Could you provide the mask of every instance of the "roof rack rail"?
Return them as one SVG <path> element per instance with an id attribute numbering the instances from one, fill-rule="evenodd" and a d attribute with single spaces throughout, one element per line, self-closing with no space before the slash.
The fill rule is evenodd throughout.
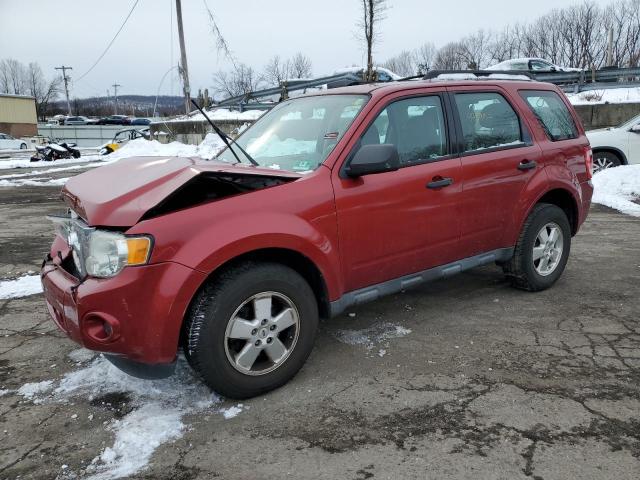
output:
<path id="1" fill-rule="evenodd" d="M 530 80 L 534 80 L 533 76 L 529 71 L 517 70 L 433 70 L 426 73 L 422 78 L 426 80 L 435 79 L 441 76 L 452 75 L 473 75 L 477 78 L 486 78 L 492 75 L 499 75 L 501 80 L 522 80 L 523 76 Z M 518 78 L 507 78 L 502 76 L 520 77 Z"/>

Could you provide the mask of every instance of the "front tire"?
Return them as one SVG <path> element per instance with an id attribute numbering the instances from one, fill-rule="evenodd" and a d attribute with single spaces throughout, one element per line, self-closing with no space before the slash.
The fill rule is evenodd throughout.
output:
<path id="1" fill-rule="evenodd" d="M 209 387 L 226 397 L 240 399 L 248 398 L 268 392 L 286 383 L 299 371 L 311 352 L 318 324 L 318 309 L 314 293 L 303 277 L 293 270 L 281 264 L 248 262 L 223 273 L 215 280 L 205 285 L 192 304 L 183 331 L 183 345 L 186 359 Z"/>
<path id="2" fill-rule="evenodd" d="M 27 148 L 27 144 L 25 143 L 21 143 L 20 146 L 20 150 L 26 150 Z"/>
<path id="3" fill-rule="evenodd" d="M 503 269 L 514 287 L 529 291 L 539 291 L 544 290 L 552 286 L 562 274 L 566 265 L 570 251 L 571 239 L 571 228 L 567 217 L 564 211 L 555 205 L 542 203 L 536 205 L 525 221 L 512 258 L 503 265 Z"/>

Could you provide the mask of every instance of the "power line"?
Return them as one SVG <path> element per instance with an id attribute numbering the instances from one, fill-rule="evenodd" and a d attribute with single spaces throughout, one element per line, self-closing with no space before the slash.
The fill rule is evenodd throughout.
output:
<path id="1" fill-rule="evenodd" d="M 118 36 L 122 30 L 138 4 L 139 0 L 135 0 L 135 1 L 131 9 L 118 30 L 115 35 L 102 53 L 91 67 L 86 72 L 76 79 L 76 81 L 80 80 L 90 73 L 101 60 L 105 55 L 113 44 Z"/>

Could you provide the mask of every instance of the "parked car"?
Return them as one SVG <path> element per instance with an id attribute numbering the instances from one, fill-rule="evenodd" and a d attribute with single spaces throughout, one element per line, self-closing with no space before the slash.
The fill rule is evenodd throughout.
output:
<path id="1" fill-rule="evenodd" d="M 538 58 L 518 58 L 505 61 L 489 67 L 485 70 L 511 70 L 528 71 L 541 73 L 546 72 L 578 72 L 583 70 L 579 68 L 565 67 L 556 65 L 544 59 Z"/>
<path id="2" fill-rule="evenodd" d="M 589 131 L 586 134 L 590 142 L 593 151 L 594 159 L 594 172 L 622 165 L 635 164 L 640 164 L 640 114 L 617 126 L 608 128 Z"/>
<path id="3" fill-rule="evenodd" d="M 112 116 L 104 117 L 98 120 L 98 125 L 129 125 L 131 120 L 129 116 L 123 115 L 110 115 Z"/>
<path id="4" fill-rule="evenodd" d="M 65 125 L 92 125 L 97 124 L 98 120 L 89 119 L 88 117 L 84 116 L 70 116 L 65 119 L 64 122 Z"/>
<path id="5" fill-rule="evenodd" d="M 540 82 L 486 79 L 481 81 L 424 81 L 361 85 L 300 97 L 279 103 L 213 159 L 150 157 L 125 159 L 75 176 L 67 182 L 61 194 L 71 214 L 52 218 L 58 231 L 41 272 L 47 306 L 56 324 L 80 345 L 102 352 L 119 368 L 138 376 L 155 377 L 171 374 L 179 350 L 209 386 L 226 397 L 243 398 L 258 395 L 283 385 L 297 373 L 311 352 L 320 317 L 335 316 L 353 306 L 432 280 L 496 262 L 516 288 L 537 292 L 550 287 L 560 278 L 568 259 L 572 239 L 587 216 L 592 195 L 590 146 L 571 104 L 557 86 Z"/>
<path id="6" fill-rule="evenodd" d="M 118 131 L 110 142 L 100 146 L 98 150 L 101 155 L 107 155 L 117 150 L 130 141 L 139 138 L 149 139 L 150 135 L 150 128 L 144 128 L 138 129 L 132 128 Z"/>
<path id="7" fill-rule="evenodd" d="M 21 149 L 26 150 L 28 147 L 27 143 L 24 140 L 16 139 L 8 134 L 0 133 L 0 149 Z"/>
<path id="8" fill-rule="evenodd" d="M 130 122 L 130 125 L 149 125 L 152 123 L 150 119 L 146 118 L 132 118 Z"/>

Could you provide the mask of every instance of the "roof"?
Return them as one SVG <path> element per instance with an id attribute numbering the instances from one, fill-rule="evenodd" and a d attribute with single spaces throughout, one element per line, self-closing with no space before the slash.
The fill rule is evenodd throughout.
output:
<path id="1" fill-rule="evenodd" d="M 491 78 L 479 78 L 471 80 L 467 79 L 443 79 L 435 78 L 428 80 L 405 81 L 365 84 L 336 88 L 310 93 L 309 96 L 318 95 L 347 94 L 369 94 L 384 95 L 398 91 L 409 90 L 428 87 L 435 87 L 445 85 L 449 87 L 486 85 L 487 86 L 506 86 L 510 88 L 533 89 L 549 89 L 553 87 L 548 83 L 531 80 L 518 80 Z"/>
<path id="2" fill-rule="evenodd" d="M 4 93 L 0 93 L 0 98 L 11 98 L 28 99 L 35 100 L 35 97 L 27 95 L 8 94 Z"/>

